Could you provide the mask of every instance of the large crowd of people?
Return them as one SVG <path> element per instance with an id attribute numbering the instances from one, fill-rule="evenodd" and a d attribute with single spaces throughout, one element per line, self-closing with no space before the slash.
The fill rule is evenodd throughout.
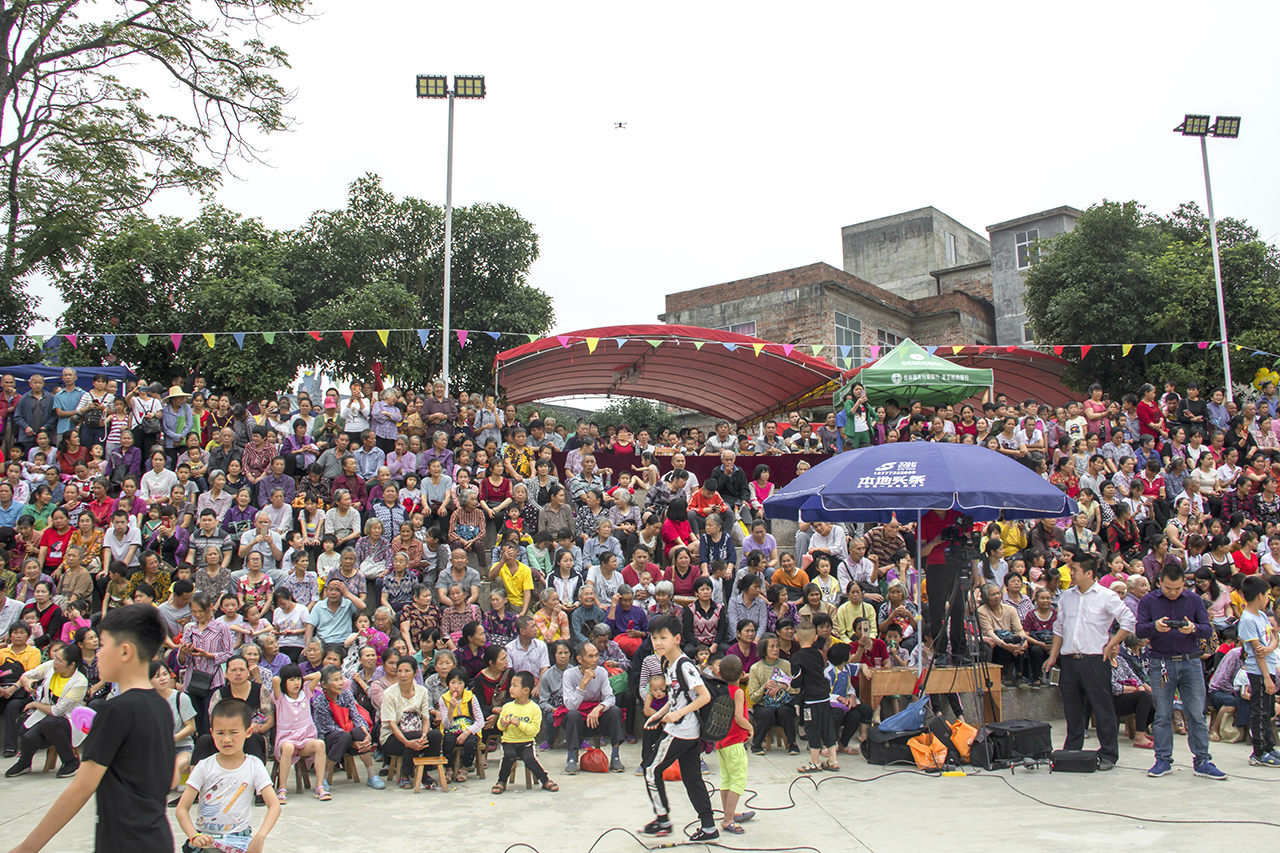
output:
<path id="1" fill-rule="evenodd" d="M 916 400 L 870 405 L 859 387 L 816 426 L 793 411 L 783 423 L 658 430 L 642 424 L 563 423 L 498 402 L 493 391 L 449 397 L 440 381 L 422 391 L 364 385 L 250 401 L 206 387 L 198 375 L 118 386 L 99 375 L 85 391 L 69 367 L 53 390 L 37 374 L 19 395 L 11 375 L 0 378 L 0 409 L 8 457 L 0 484 L 0 589 L 0 694 L 9 777 L 20 776 L 50 747 L 60 757 L 59 777 L 74 776 L 79 764 L 68 717 L 78 705 L 101 709 L 118 690 L 97 669 L 98 621 L 125 604 L 154 604 L 168 633 L 150 674 L 173 715 L 174 784 L 219 751 L 209 727 L 218 702 L 243 699 L 253 711 L 243 750 L 274 764 L 274 793 L 285 802 L 295 762 L 315 766 L 314 797 L 329 801 L 335 768 L 363 774 L 371 787 L 412 787 L 413 757 L 444 756 L 450 782 L 464 783 L 490 752 L 504 751 L 503 769 L 522 759 L 548 791 L 557 787 L 533 756 L 561 754 L 564 774 L 577 774 L 595 740 L 611 772 L 626 772 L 619 746 L 644 739 L 638 776 L 651 765 L 657 744 L 642 727 L 677 686 L 665 684 L 649 623 L 678 626 L 685 651 L 708 673 L 729 656 L 751 713 L 750 752 L 765 754 L 773 731 L 793 756 L 804 733 L 812 750 L 800 772 L 836 769 L 881 711 L 861 704 L 854 666 L 919 666 L 933 654 L 933 638 L 919 631 L 915 554 L 937 543 L 897 520 L 862 530 L 820 521 L 801 524 L 793 546 L 780 547 L 762 505 L 772 492 L 771 461 L 783 453 L 830 454 L 870 444 L 920 440 L 979 444 L 1020 461 L 1079 501 L 1076 517 L 1027 523 L 1001 520 L 979 527 L 981 559 L 971 596 L 978 627 L 972 638 L 1013 688 L 1040 689 L 1065 650 L 1059 608 L 1096 588 L 1120 599 L 1133 620 L 1115 620 L 1104 671 L 1114 716 L 1133 717 L 1133 744 L 1170 761 L 1171 731 L 1191 731 L 1198 769 L 1208 760 L 1208 741 L 1251 739 L 1253 764 L 1280 766 L 1270 735 L 1276 676 L 1272 595 L 1280 584 L 1280 411 L 1273 385 L 1240 406 L 1197 388 L 1151 387 L 1112 401 L 1095 385 L 1084 400 L 1058 407 L 1004 398 L 927 410 Z M 791 667 L 818 654 L 839 703 L 816 736 Z M 1178 598 L 1175 578 L 1195 603 L 1175 645 L 1154 597 Z M 1172 662 L 1196 676 L 1166 691 Z M 700 479 L 687 464 L 697 454 L 716 457 Z M 538 713 L 508 713 L 511 701 Z"/>

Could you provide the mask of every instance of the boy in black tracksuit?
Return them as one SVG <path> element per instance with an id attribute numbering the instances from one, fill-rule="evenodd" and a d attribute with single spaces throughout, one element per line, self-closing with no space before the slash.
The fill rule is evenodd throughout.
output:
<path id="1" fill-rule="evenodd" d="M 790 660 L 793 688 L 799 688 L 799 698 L 804 706 L 810 761 L 798 768 L 799 773 L 813 773 L 828 767 L 837 769 L 834 752 L 836 735 L 830 704 L 831 687 L 825 675 L 826 662 L 820 650 L 815 646 L 816 632 L 811 624 L 803 624 L 797 629 L 796 638 L 800 649 L 794 652 Z"/>
<path id="2" fill-rule="evenodd" d="M 659 616 L 649 624 L 654 651 L 662 659 L 668 688 L 666 705 L 648 718 L 645 729 L 662 727 L 663 735 L 656 748 L 653 758 L 645 768 L 646 788 L 655 812 L 655 818 L 641 830 L 646 835 L 667 836 L 673 831 L 662 773 L 672 764 L 679 763 L 683 784 L 701 823 L 701 828 L 689 838 L 693 841 L 711 841 L 719 838 L 709 795 L 701 777 L 700 766 L 701 755 L 698 710 L 709 702 L 711 697 L 696 666 L 681 650 L 682 622 L 669 616 Z"/>

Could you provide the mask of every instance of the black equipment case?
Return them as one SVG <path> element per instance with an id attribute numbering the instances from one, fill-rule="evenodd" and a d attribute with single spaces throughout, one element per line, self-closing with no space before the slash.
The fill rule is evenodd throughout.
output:
<path id="1" fill-rule="evenodd" d="M 1024 759 L 1039 760 L 1049 758 L 1053 752 L 1050 723 L 1017 719 L 984 725 L 979 731 L 971 747 L 971 764 L 988 770 L 1004 768 Z"/>

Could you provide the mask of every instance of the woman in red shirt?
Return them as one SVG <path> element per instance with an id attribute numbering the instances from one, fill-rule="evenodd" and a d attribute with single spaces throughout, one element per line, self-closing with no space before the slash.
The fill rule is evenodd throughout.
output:
<path id="1" fill-rule="evenodd" d="M 1259 569 L 1259 557 L 1257 553 L 1258 536 L 1254 531 L 1246 529 L 1242 533 L 1239 540 L 1239 549 L 1231 554 L 1236 570 L 1240 573 L 1246 575 L 1252 575 L 1257 573 Z"/>
<path id="2" fill-rule="evenodd" d="M 1136 407 L 1139 424 L 1140 434 L 1152 436 L 1158 440 L 1167 436 L 1168 432 L 1161 407 L 1155 402 L 1156 390 L 1154 386 L 1148 383 L 1142 386 L 1139 391 L 1140 400 Z"/>
<path id="3" fill-rule="evenodd" d="M 50 516 L 50 523 L 41 534 L 39 542 L 39 553 L 38 557 L 45 573 L 51 576 L 61 567 L 66 549 L 74 532 L 70 525 L 68 515 L 63 508 L 55 508 Z"/>

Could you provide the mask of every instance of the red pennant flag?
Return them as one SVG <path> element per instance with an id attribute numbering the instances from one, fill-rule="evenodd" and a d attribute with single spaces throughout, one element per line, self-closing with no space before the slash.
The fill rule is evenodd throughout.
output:
<path id="1" fill-rule="evenodd" d="M 1005 349 L 1006 353 L 1013 353 L 1018 348 L 1015 346 L 1006 346 Z"/>
<path id="2" fill-rule="evenodd" d="M 342 331 L 341 334 L 346 344 L 347 348 L 350 348 L 352 340 L 354 335 L 354 331 Z"/>
<path id="3" fill-rule="evenodd" d="M 1055 355 L 1060 356 L 1063 354 L 1064 348 L 1061 344 L 1053 346 L 1053 351 Z"/>
<path id="4" fill-rule="evenodd" d="M 1084 358 L 1092 348 L 1092 345 L 1082 345 L 1080 349 L 1081 349 L 1081 358 Z"/>
<path id="5" fill-rule="evenodd" d="M 183 336 L 182 334 L 172 333 L 169 336 L 173 346 L 176 353 L 180 346 Z"/>
<path id="6" fill-rule="evenodd" d="M 556 338 L 562 348 L 568 348 L 570 345 L 570 341 L 568 336 L 564 335 L 560 335 Z"/>
<path id="7" fill-rule="evenodd" d="M 992 347 L 984 345 L 979 347 L 979 354 L 984 354 Z"/>
<path id="8" fill-rule="evenodd" d="M 322 340 L 321 334 L 317 331 L 309 331 L 308 333 L 314 340 L 318 342 Z"/>

